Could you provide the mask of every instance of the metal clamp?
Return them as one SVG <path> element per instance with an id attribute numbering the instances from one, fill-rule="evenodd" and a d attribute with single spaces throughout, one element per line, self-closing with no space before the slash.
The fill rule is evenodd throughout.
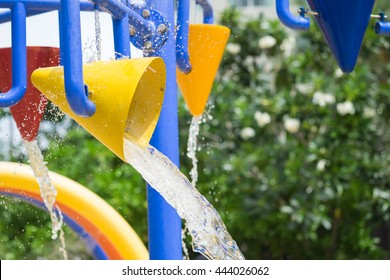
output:
<path id="1" fill-rule="evenodd" d="M 385 20 L 387 17 L 384 13 L 380 13 L 374 18 L 379 18 L 379 20 L 375 25 L 375 30 L 376 34 L 380 35 L 384 35 L 386 36 L 390 35 L 390 22 L 385 22 Z M 372 15 L 371 17 L 373 17 Z"/>
<path id="2" fill-rule="evenodd" d="M 305 13 L 302 13 L 298 16 L 293 15 L 290 11 L 289 5 L 290 6 L 289 0 L 276 0 L 276 11 L 279 18 L 282 23 L 288 27 L 292 29 L 299 30 L 308 30 L 310 27 L 310 21 L 309 19 L 305 17 Z"/>
<path id="3" fill-rule="evenodd" d="M 170 34 L 170 26 L 166 18 L 162 14 L 155 10 L 149 9 L 139 10 L 143 18 L 149 22 L 153 27 L 151 32 L 145 32 L 144 28 L 139 29 L 133 22 L 129 21 L 130 27 L 130 40 L 133 45 L 147 53 L 152 53 L 160 49 L 164 45 L 168 38 Z"/>

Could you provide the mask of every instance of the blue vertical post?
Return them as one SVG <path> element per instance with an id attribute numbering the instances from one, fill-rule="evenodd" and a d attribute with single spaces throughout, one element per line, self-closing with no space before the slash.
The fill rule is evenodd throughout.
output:
<path id="1" fill-rule="evenodd" d="M 119 19 L 112 18 L 113 26 L 114 41 L 115 49 L 115 55 L 116 59 L 120 59 L 124 57 L 126 57 L 130 58 L 131 55 L 130 50 L 129 26 L 129 22 L 127 17 L 123 17 L 125 18 Z"/>
<path id="2" fill-rule="evenodd" d="M 174 164 L 179 165 L 179 145 L 177 103 L 176 68 L 176 60 L 174 32 L 174 0 L 149 0 L 147 5 L 165 16 L 169 22 L 169 26 L 171 33 L 168 40 L 164 46 L 153 55 L 162 57 L 166 64 L 167 76 L 167 80 L 164 103 L 158 124 L 151 141 L 151 144 L 168 157 Z M 149 247 L 150 259 L 155 260 L 182 259 L 181 232 L 181 220 L 174 209 L 163 199 L 161 195 L 148 185 L 147 189 L 148 201 L 148 217 Z"/>

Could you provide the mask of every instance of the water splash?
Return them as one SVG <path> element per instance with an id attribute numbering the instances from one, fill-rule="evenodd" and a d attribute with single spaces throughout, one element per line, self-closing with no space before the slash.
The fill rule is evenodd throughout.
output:
<path id="1" fill-rule="evenodd" d="M 49 174 L 48 168 L 45 164 L 43 156 L 41 151 L 38 145 L 36 140 L 30 141 L 23 140 L 23 144 L 28 154 L 30 164 L 36 179 L 39 185 L 41 197 L 49 213 L 52 224 L 52 239 L 57 239 L 59 231 L 59 237 L 61 244 L 60 250 L 62 253 L 65 260 L 68 259 L 66 249 L 64 233 L 62 228 L 63 222 L 63 217 L 59 207 L 54 205 L 57 193 L 57 192 L 51 181 Z"/>
<path id="2" fill-rule="evenodd" d="M 186 220 L 186 224 L 192 237 L 193 250 L 202 254 L 209 259 L 224 260 L 236 259 L 241 260 L 244 258 L 237 245 L 228 232 L 221 218 L 218 213 L 208 201 L 193 187 L 189 181 L 171 161 L 167 157 L 151 146 L 141 147 L 129 140 L 124 139 L 124 149 L 126 161 L 133 166 L 154 189 L 159 192 L 170 205 L 176 209 L 178 214 L 181 218 Z"/>
<path id="3" fill-rule="evenodd" d="M 197 144 L 201 120 L 201 116 L 194 116 L 191 123 L 189 130 L 189 134 L 187 146 L 187 155 L 192 161 L 192 168 L 190 172 L 191 180 L 192 184 L 195 188 L 198 180 L 198 160 L 196 155 L 197 149 Z"/>

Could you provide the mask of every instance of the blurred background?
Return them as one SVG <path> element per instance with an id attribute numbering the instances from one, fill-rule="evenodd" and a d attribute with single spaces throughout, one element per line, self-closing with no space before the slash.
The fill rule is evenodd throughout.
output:
<path id="1" fill-rule="evenodd" d="M 376 36 L 373 30 L 374 20 L 369 24 L 355 71 L 346 76 L 338 68 L 317 26 L 313 23 L 309 32 L 293 32 L 283 27 L 275 17 L 273 0 L 242 0 L 238 1 L 215 1 L 221 23 L 231 28 L 232 34 L 201 125 L 199 140 L 199 179 L 197 188 L 217 209 L 231 234 L 247 259 L 390 259 L 390 38 Z M 145 184 L 140 175 L 130 166 L 122 162 L 74 122 L 49 105 L 38 138 L 49 169 L 64 175 L 86 186 L 102 197 L 127 219 L 147 245 L 146 197 Z M 0 259 L 60 259 L 59 240 L 51 240 L 51 228 L 49 216 L 43 212 L 13 199 L 0 197 Z M 0 161 L 28 162 L 16 127 L 7 109 L 0 111 Z M 180 109 L 181 172 L 188 175 L 192 165 L 186 154 L 188 133 L 191 117 L 179 93 Z M 87 259 L 92 257 L 77 237 L 65 226 L 68 253 L 71 259 Z M 93 22 L 90 31 L 84 35 L 85 56 L 94 54 Z M 378 0 L 373 12 L 390 11 L 390 2 Z M 112 50 L 103 46 L 106 51 L 105 57 L 110 59 Z M 49 37 L 55 41 L 59 37 L 53 32 Z M 190 238 L 186 236 L 187 248 L 191 247 Z M 190 250 L 190 258 L 199 257 Z M 298 6 L 304 5 L 304 1 L 296 1 Z M 110 26 L 102 32 L 107 36 Z M 38 22 L 38 16 L 29 20 Z M 35 46 L 40 42 L 30 41 Z"/>

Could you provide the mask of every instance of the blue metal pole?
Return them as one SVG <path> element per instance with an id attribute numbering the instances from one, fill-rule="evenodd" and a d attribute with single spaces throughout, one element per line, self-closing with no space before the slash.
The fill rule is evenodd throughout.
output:
<path id="1" fill-rule="evenodd" d="M 129 20 L 127 16 L 120 19 L 112 18 L 113 26 L 114 43 L 115 51 L 115 58 L 118 59 L 125 57 L 131 58 L 130 47 L 129 25 Z"/>
<path id="2" fill-rule="evenodd" d="M 73 0 L 61 0 L 61 27 L 62 31 L 60 36 L 62 49 L 61 52 L 61 57 L 64 67 L 64 79 L 66 95 L 67 100 L 73 112 L 74 112 L 78 115 L 88 117 L 93 115 L 96 111 L 96 107 L 94 103 L 87 98 L 88 90 L 83 80 L 82 57 L 81 29 L 80 22 L 80 3 Z"/>
<path id="3" fill-rule="evenodd" d="M 12 21 L 11 25 L 12 41 L 12 86 L 10 90 L 4 94 L 0 94 L 0 107 L 8 107 L 14 105 L 20 101 L 23 97 L 26 91 L 27 87 L 27 61 L 26 38 L 26 12 L 24 4 L 20 3 L 15 3 L 12 9 Z"/>
<path id="4" fill-rule="evenodd" d="M 176 59 L 177 65 L 180 70 L 184 73 L 188 74 L 192 69 L 191 65 L 189 61 L 188 45 L 189 33 L 189 22 L 190 4 L 190 0 L 178 0 L 177 3 L 178 15 L 177 26 Z"/>
<path id="5" fill-rule="evenodd" d="M 174 209 L 167 203 L 159 193 L 149 186 L 147 187 L 148 203 L 148 217 L 149 247 L 150 259 L 157 260 L 178 259 L 182 259 L 181 232 L 181 220 Z M 151 144 L 168 157 L 174 164 L 179 165 L 179 144 L 177 104 L 176 70 L 175 45 L 175 40 L 171 34 L 163 48 L 152 55 L 163 57 L 166 64 L 167 78 L 165 97 L 162 110 L 158 124 L 151 141 Z M 150 0 L 148 6 L 164 15 L 169 20 L 169 29 L 174 30 L 174 0 Z"/>

